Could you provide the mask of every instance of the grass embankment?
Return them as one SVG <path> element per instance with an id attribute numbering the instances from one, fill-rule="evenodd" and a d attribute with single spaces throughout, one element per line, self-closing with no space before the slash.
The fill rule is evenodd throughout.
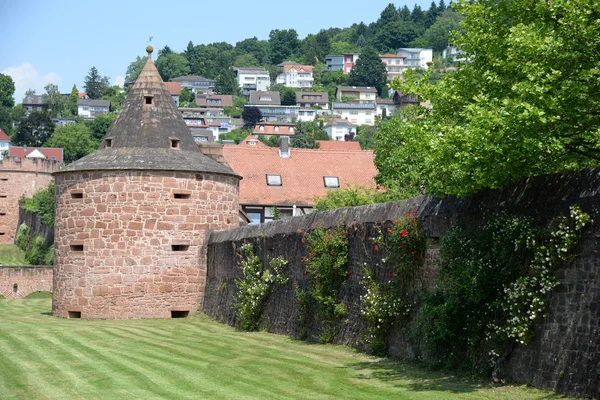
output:
<path id="1" fill-rule="evenodd" d="M 30 265 L 25 259 L 25 253 L 19 248 L 13 244 L 0 244 L 0 266 L 26 266 Z"/>
<path id="2" fill-rule="evenodd" d="M 309 344 L 266 333 L 243 333 L 227 326 L 215 323 L 204 316 L 171 320 L 95 321 L 57 319 L 50 315 L 50 301 L 46 299 L 26 299 L 0 301 L 0 399 L 7 399 L 245 399 L 536 399 L 557 399 L 562 397 L 524 387 L 498 387 L 419 368 L 406 363 L 370 357 L 341 346 Z"/>

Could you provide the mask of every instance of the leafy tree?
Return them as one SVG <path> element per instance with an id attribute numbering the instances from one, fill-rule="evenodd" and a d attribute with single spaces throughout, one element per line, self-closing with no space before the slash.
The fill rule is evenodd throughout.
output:
<path id="1" fill-rule="evenodd" d="M 121 109 L 122 105 L 125 100 L 125 96 L 126 92 L 118 85 L 114 85 L 106 88 L 102 95 L 102 99 L 110 101 L 110 107 L 111 111 L 117 111 Z"/>
<path id="2" fill-rule="evenodd" d="M 221 143 L 225 140 L 232 140 L 237 144 L 238 144 L 251 133 L 251 129 L 235 129 L 227 133 L 221 134 L 219 140 Z"/>
<path id="3" fill-rule="evenodd" d="M 93 151 L 97 149 L 99 142 L 92 137 L 91 131 L 85 123 L 78 123 L 57 127 L 44 146 L 51 147 L 58 147 L 64 149 L 63 155 L 65 163 L 70 163 L 93 152 Z"/>
<path id="4" fill-rule="evenodd" d="M 125 82 L 128 83 L 132 83 L 136 81 L 145 64 L 147 61 L 147 57 L 143 57 L 137 56 L 135 60 L 129 64 L 126 71 Z"/>
<path id="5" fill-rule="evenodd" d="M 171 54 L 175 54 L 174 53 L 171 48 L 167 45 L 166 44 L 163 48 L 158 51 L 158 58 L 163 57 L 165 57 Z"/>
<path id="6" fill-rule="evenodd" d="M 269 87 L 271 91 L 276 91 L 280 93 L 281 105 L 296 105 L 296 91 L 294 88 L 286 87 L 282 84 L 273 84 Z"/>
<path id="7" fill-rule="evenodd" d="M 55 128 L 55 125 L 47 112 L 43 111 L 43 112 L 34 111 L 29 114 L 29 116 L 20 120 L 17 126 L 15 134 L 13 138 L 14 143 L 21 146 L 40 147 L 44 144 L 51 135 Z"/>
<path id="8" fill-rule="evenodd" d="M 448 9 L 439 16 L 433 25 L 431 25 L 424 34 L 409 44 L 415 47 L 432 48 L 434 51 L 441 52 L 448 46 L 450 34 L 454 31 L 460 30 L 460 21 L 463 19 L 461 15 L 450 9 Z"/>
<path id="9" fill-rule="evenodd" d="M 116 113 L 109 113 L 98 115 L 95 119 L 86 121 L 84 122 L 89 129 L 93 140 L 99 143 L 104 137 L 108 131 L 110 127 L 116 118 Z"/>
<path id="10" fill-rule="evenodd" d="M 457 71 L 443 75 L 436 86 L 429 83 L 427 75 L 407 74 L 405 82 L 394 82 L 394 87 L 406 93 L 415 93 L 431 101 L 432 109 L 408 107 L 401 116 L 383 123 L 377 137 L 376 164 L 380 172 L 378 181 L 383 184 L 394 183 L 424 189 L 430 193 L 466 195 L 485 187 L 500 188 L 519 178 L 597 165 L 600 161 L 600 82 L 598 78 L 600 25 L 596 23 L 598 8 L 596 3 L 572 2 L 565 0 L 538 3 L 531 0 L 480 0 L 473 3 L 460 1 L 456 10 L 465 17 L 461 24 L 465 32 L 453 35 L 452 42 L 467 53 L 472 62 L 461 65 Z"/>
<path id="11" fill-rule="evenodd" d="M 15 91 L 15 87 L 14 82 L 11 76 L 0 73 L 0 107 L 11 108 L 15 105 L 13 96 Z"/>
<path id="12" fill-rule="evenodd" d="M 436 20 L 440 12 L 437 7 L 435 3 L 436 2 L 432 2 L 429 9 L 425 14 L 424 23 L 426 29 L 428 29 Z"/>
<path id="13" fill-rule="evenodd" d="M 244 129 L 253 129 L 255 125 L 263 119 L 262 113 L 259 108 L 255 107 L 244 107 L 242 112 L 242 116 L 244 123 Z"/>
<path id="14" fill-rule="evenodd" d="M 14 82 L 11 76 L 0 73 L 0 129 L 7 133 L 11 133 L 13 121 L 11 110 L 15 103 L 13 97 L 15 90 Z"/>
<path id="15" fill-rule="evenodd" d="M 258 138 L 261 142 L 270 147 L 277 147 L 280 145 L 280 141 L 279 137 L 272 135 L 271 136 L 259 135 Z"/>
<path id="16" fill-rule="evenodd" d="M 305 62 L 311 65 L 314 65 L 319 62 L 324 62 L 325 56 L 329 53 L 330 47 L 330 40 L 325 30 L 321 30 L 317 35 L 309 34 L 302 42 L 302 52 L 304 57 Z"/>
<path id="17" fill-rule="evenodd" d="M 389 51 L 389 49 L 395 49 L 401 47 L 407 47 L 411 41 L 412 41 L 420 35 L 422 31 L 422 27 L 411 21 L 396 21 L 387 25 L 382 29 L 378 31 L 372 39 L 372 43 L 375 48 L 383 52 Z"/>
<path id="18" fill-rule="evenodd" d="M 273 64 L 278 64 L 289 58 L 292 54 L 296 54 L 300 45 L 297 32 L 293 29 L 283 30 L 276 29 L 271 31 L 269 35 L 269 39 L 270 59 Z"/>
<path id="19" fill-rule="evenodd" d="M 32 96 L 36 94 L 36 90 L 30 88 L 26 90 L 25 95 L 26 96 Z"/>
<path id="20" fill-rule="evenodd" d="M 239 90 L 239 86 L 237 80 L 235 72 L 231 69 L 226 69 L 221 72 L 217 78 L 215 86 L 215 93 L 223 95 L 237 95 Z"/>
<path id="21" fill-rule="evenodd" d="M 315 147 L 315 143 L 314 139 L 308 132 L 304 122 L 302 121 L 298 121 L 294 130 L 294 134 L 291 138 L 290 147 L 297 148 L 306 148 L 311 149 Z"/>
<path id="22" fill-rule="evenodd" d="M 101 77 L 96 68 L 92 67 L 88 73 L 84 80 L 84 89 L 86 93 L 90 99 L 100 99 L 104 91 L 110 86 L 110 82 L 109 78 L 105 76 Z"/>
<path id="23" fill-rule="evenodd" d="M 409 9 L 405 4 L 400 10 L 399 8 L 399 19 L 403 21 L 407 21 L 410 20 L 411 16 L 411 13 Z"/>
<path id="24" fill-rule="evenodd" d="M 237 56 L 236 56 L 233 62 L 233 65 L 237 67 L 258 67 L 260 63 L 259 62 L 252 54 L 242 54 Z"/>
<path id="25" fill-rule="evenodd" d="M 376 24 L 383 28 L 389 23 L 396 22 L 400 20 L 398 11 L 395 7 L 393 3 L 389 3 L 386 7 L 381 13 L 379 18 Z"/>
<path id="26" fill-rule="evenodd" d="M 193 75 L 199 74 L 200 65 L 199 64 L 199 55 L 196 47 L 194 46 L 192 41 L 189 41 L 187 46 L 183 53 L 187 60 L 190 68 L 190 73 Z"/>
<path id="27" fill-rule="evenodd" d="M 162 79 L 166 82 L 173 78 L 189 75 L 190 71 L 189 63 L 185 56 L 177 53 L 170 52 L 163 56 L 159 56 L 155 65 Z"/>
<path id="28" fill-rule="evenodd" d="M 376 131 L 377 133 L 377 128 L 373 126 L 362 125 L 357 128 L 357 134 L 353 141 L 359 142 L 362 150 L 374 150 L 376 146 L 375 137 Z"/>
<path id="29" fill-rule="evenodd" d="M 358 86 L 365 86 L 376 87 L 378 95 L 381 95 L 382 90 L 386 87 L 387 79 L 386 67 L 385 66 L 379 57 L 378 53 L 371 47 L 366 47 L 361 54 L 361 57 L 358 59 L 349 75 L 348 82 L 349 85 Z"/>
<path id="30" fill-rule="evenodd" d="M 235 50 L 238 55 L 242 55 L 247 54 L 252 56 L 256 59 L 258 63 L 257 65 L 264 65 L 269 64 L 268 54 L 269 52 L 269 42 L 263 40 L 259 40 L 255 37 L 253 37 L 236 43 Z M 236 66 L 241 66 L 243 65 L 233 64 Z"/>
<path id="31" fill-rule="evenodd" d="M 72 88 L 71 93 L 66 102 L 65 108 L 66 115 L 75 116 L 79 115 L 78 114 L 78 109 L 77 102 L 79 99 L 79 91 L 75 84 L 74 84 Z"/>
<path id="32" fill-rule="evenodd" d="M 359 46 L 345 41 L 342 41 L 338 42 L 332 42 L 330 46 L 330 52 L 333 54 L 356 53 L 360 52 L 359 51 Z"/>
<path id="33" fill-rule="evenodd" d="M 57 85 L 51 83 L 44 86 L 45 94 L 42 95 L 43 101 L 48 104 L 48 112 L 52 117 L 56 117 L 61 115 L 66 107 L 67 99 L 61 94 Z"/>

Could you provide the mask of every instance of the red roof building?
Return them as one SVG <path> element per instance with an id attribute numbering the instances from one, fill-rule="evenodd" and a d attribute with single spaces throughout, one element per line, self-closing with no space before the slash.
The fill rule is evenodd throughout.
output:
<path id="1" fill-rule="evenodd" d="M 274 135 L 281 136 L 290 136 L 294 135 L 295 124 L 287 122 L 280 121 L 272 122 L 264 121 L 266 122 L 258 122 L 255 127 L 252 133 L 254 135 L 270 136 Z"/>
<path id="2" fill-rule="evenodd" d="M 316 197 L 324 197 L 328 191 L 356 185 L 374 188 L 377 170 L 374 164 L 374 156 L 373 151 L 304 149 L 292 148 L 286 151 L 281 148 L 257 147 L 241 144 L 236 146 L 224 146 L 223 151 L 224 158 L 234 171 L 244 178 L 240 181 L 239 200 L 243 211 L 247 213 L 254 223 L 267 222 L 273 219 L 274 209 L 277 208 L 282 217 L 307 214 L 314 207 Z"/>
<path id="3" fill-rule="evenodd" d="M 11 146 L 9 150 L 9 157 L 18 160 L 23 158 L 38 159 L 45 159 L 55 161 L 62 163 L 63 161 L 63 149 L 61 148 L 26 147 L 28 146 L 21 147 L 17 147 Z"/>
<path id="4" fill-rule="evenodd" d="M 346 151 L 361 151 L 360 143 L 352 141 L 325 140 L 317 140 L 316 143 L 318 143 L 320 147 L 319 148 L 320 150 L 339 151 L 337 150 Z"/>

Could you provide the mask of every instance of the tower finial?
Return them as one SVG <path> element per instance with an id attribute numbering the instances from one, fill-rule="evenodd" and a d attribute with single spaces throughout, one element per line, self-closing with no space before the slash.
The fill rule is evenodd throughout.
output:
<path id="1" fill-rule="evenodd" d="M 151 55 L 153 51 L 153 47 L 149 45 L 146 48 L 147 54 L 148 52 L 148 57 L 151 57 Z"/>

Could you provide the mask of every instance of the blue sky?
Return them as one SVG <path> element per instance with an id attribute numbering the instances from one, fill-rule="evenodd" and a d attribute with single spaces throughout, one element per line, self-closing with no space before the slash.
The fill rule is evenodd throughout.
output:
<path id="1" fill-rule="evenodd" d="M 157 50 L 168 44 L 174 51 L 182 51 L 190 40 L 197 44 L 225 41 L 234 44 L 238 41 L 255 36 L 266 40 L 271 29 L 295 29 L 301 38 L 329 27 L 346 27 L 355 22 L 373 23 L 390 0 L 357 1 L 353 0 L 303 0 L 299 2 L 287 2 L 280 0 L 243 1 L 239 0 L 221 1 L 180 0 L 174 2 L 150 0 L 142 1 L 120 0 L 85 1 L 75 0 L 0 0 L 0 13 L 3 23 L 3 33 L 0 37 L 0 72 L 12 76 L 16 84 L 15 98 L 20 102 L 26 89 L 33 88 L 40 94 L 47 83 L 57 83 L 62 93 L 70 92 L 73 83 L 82 88 L 83 80 L 92 66 L 96 67 L 102 75 L 108 76 L 114 84 L 121 84 L 128 64 L 139 55 L 143 55 L 149 38 L 153 37 L 152 44 Z M 406 4 L 411 10 L 416 3 L 427 10 L 432 0 L 392 1 L 398 7 Z"/>

